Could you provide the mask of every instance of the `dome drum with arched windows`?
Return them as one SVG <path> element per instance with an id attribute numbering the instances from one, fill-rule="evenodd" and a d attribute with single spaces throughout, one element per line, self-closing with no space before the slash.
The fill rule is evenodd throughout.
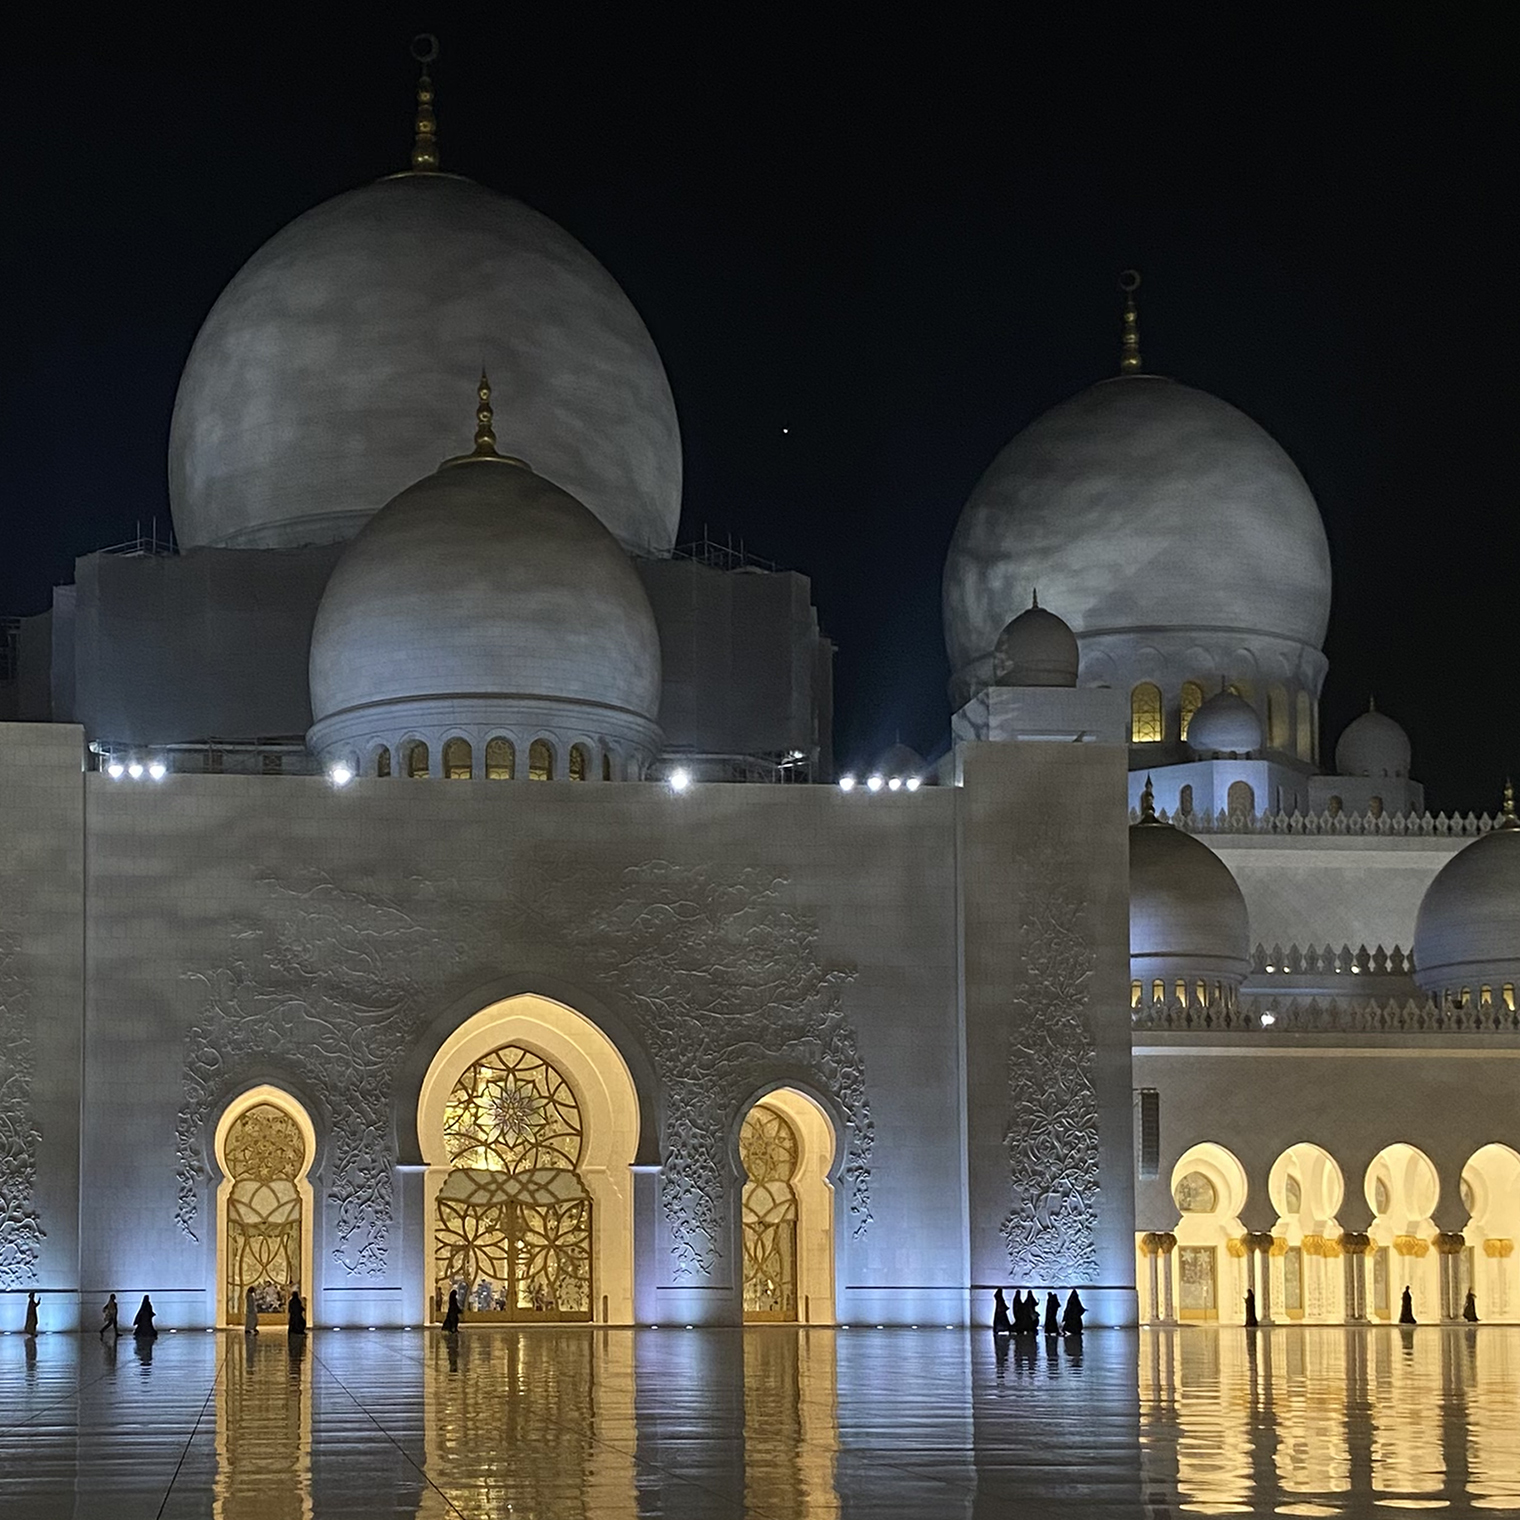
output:
<path id="1" fill-rule="evenodd" d="M 1422 991 L 1460 1003 L 1514 1004 L 1515 990 L 1520 984 L 1520 822 L 1515 813 L 1513 788 L 1506 784 L 1504 806 L 1497 826 L 1459 851 L 1435 876 L 1420 903 L 1414 935 L 1415 981 Z"/>
<path id="2" fill-rule="evenodd" d="M 1129 829 L 1130 955 L 1133 1000 L 1163 1001 L 1178 998 L 1186 1002 L 1233 998 L 1249 971 L 1249 925 L 1243 893 L 1229 869 L 1208 845 L 1156 818 L 1149 782 L 1142 796 L 1141 820 Z"/>
<path id="3" fill-rule="evenodd" d="M 524 464 L 496 453 L 488 384 L 482 376 L 476 449 L 405 489 L 367 524 L 339 560 L 318 609 L 311 644 L 312 751 L 328 764 L 342 763 L 355 773 L 498 779 L 619 779 L 640 775 L 659 752 L 660 648 L 655 618 L 637 573 L 616 540 L 584 506 Z"/>

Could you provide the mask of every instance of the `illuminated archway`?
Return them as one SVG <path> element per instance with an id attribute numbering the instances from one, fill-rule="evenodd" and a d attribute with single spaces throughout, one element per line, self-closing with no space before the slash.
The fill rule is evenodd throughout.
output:
<path id="1" fill-rule="evenodd" d="M 247 1289 L 256 1290 L 261 1323 L 283 1323 L 291 1291 L 299 1291 L 311 1310 L 313 1194 L 308 1177 L 316 1155 L 315 1130 L 304 1106 L 286 1091 L 267 1084 L 245 1091 L 225 1109 L 214 1135 L 214 1155 L 222 1176 L 217 1192 L 217 1324 L 223 1326 L 243 1323 Z"/>
<path id="2" fill-rule="evenodd" d="M 495 1003 L 462 1023 L 440 1048 L 420 1086 L 417 1131 L 427 1171 L 423 1202 L 425 1297 L 430 1318 L 440 1319 L 449 1294 L 439 1270 L 463 1263 L 480 1298 L 466 1307 L 474 1317 L 527 1319 L 576 1318 L 602 1323 L 633 1322 L 633 1205 L 631 1172 L 639 1141 L 640 1112 L 632 1076 L 616 1046 L 591 1020 L 565 1005 L 533 994 Z M 485 1307 L 484 1281 L 490 1282 L 491 1307 Z M 584 1288 L 576 1259 L 585 1256 Z"/>
<path id="3" fill-rule="evenodd" d="M 1520 1154 L 1504 1144 L 1487 1144 L 1472 1154 L 1461 1173 L 1461 1197 L 1470 1217 L 1463 1230 L 1466 1243 L 1463 1258 L 1461 1293 L 1473 1290 L 1478 1314 L 1485 1320 L 1512 1320 L 1520 1317 L 1520 1260 L 1515 1247 L 1520 1237 Z"/>
<path id="4" fill-rule="evenodd" d="M 1271 1297 L 1275 1315 L 1289 1320 L 1339 1324 L 1345 1317 L 1345 1274 L 1342 1264 L 1341 1229 L 1336 1217 L 1345 1192 L 1343 1174 L 1331 1155 L 1317 1145 L 1300 1143 L 1281 1153 L 1269 1174 L 1268 1189 L 1277 1217 L 1269 1269 L 1273 1274 Z"/>
<path id="5" fill-rule="evenodd" d="M 1433 1163 L 1423 1152 L 1405 1143 L 1396 1143 L 1381 1150 L 1369 1166 L 1364 1183 L 1365 1197 L 1375 1216 L 1369 1231 L 1374 1245 L 1369 1318 L 1386 1321 L 1398 1318 L 1403 1287 L 1410 1287 L 1416 1319 L 1433 1321 L 1440 1316 L 1440 1284 L 1439 1259 L 1433 1243 L 1438 1232 L 1431 1216 L 1439 1198 L 1439 1180 Z"/>
<path id="6" fill-rule="evenodd" d="M 739 1136 L 742 1195 L 743 1304 L 745 1320 L 828 1324 L 834 1321 L 833 1188 L 828 1176 L 836 1154 L 835 1127 L 817 1102 L 794 1088 L 771 1090 L 745 1113 Z"/>
<path id="7" fill-rule="evenodd" d="M 1241 1323 L 1244 1317 L 1243 1302 L 1247 1281 L 1247 1268 L 1241 1238 L 1245 1232 L 1239 1217 L 1248 1193 L 1245 1169 L 1234 1154 L 1221 1145 L 1206 1141 L 1189 1149 L 1179 1159 L 1171 1175 L 1171 1192 L 1180 1217 L 1173 1231 L 1177 1243 L 1161 1265 L 1172 1285 L 1164 1302 L 1175 1302 L 1177 1317 L 1186 1321 Z"/>

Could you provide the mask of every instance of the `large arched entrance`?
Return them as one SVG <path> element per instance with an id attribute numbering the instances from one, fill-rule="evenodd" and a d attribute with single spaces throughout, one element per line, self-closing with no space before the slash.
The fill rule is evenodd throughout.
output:
<path id="1" fill-rule="evenodd" d="M 834 1318 L 833 1245 L 833 1189 L 828 1176 L 836 1152 L 833 1125 L 816 1102 L 797 1090 L 786 1088 L 769 1093 L 746 1112 L 739 1136 L 740 1162 L 744 1177 L 742 1192 L 743 1314 L 745 1322 L 832 1323 Z"/>
<path id="2" fill-rule="evenodd" d="M 1187 1150 L 1173 1169 L 1171 1191 L 1180 1216 L 1174 1230 L 1177 1245 L 1160 1270 L 1169 1274 L 1175 1269 L 1176 1316 L 1183 1321 L 1240 1323 L 1248 1270 L 1240 1240 L 1244 1232 L 1238 1215 L 1246 1201 L 1247 1185 L 1244 1169 L 1233 1153 L 1216 1143 L 1202 1143 Z M 1167 1283 L 1163 1283 L 1163 1304 L 1171 1301 Z"/>
<path id="3" fill-rule="evenodd" d="M 307 1177 L 315 1158 L 315 1132 L 304 1106 L 280 1088 L 264 1085 L 241 1094 L 224 1112 L 215 1133 L 214 1152 L 223 1177 L 217 1192 L 218 1245 L 218 1325 L 243 1323 L 248 1289 L 253 1288 L 261 1323 L 283 1323 L 292 1291 L 308 1299 L 312 1273 L 312 1189 Z"/>
<path id="4" fill-rule="evenodd" d="M 614 1045 L 589 1019 L 562 1004 L 531 995 L 495 1004 L 465 1022 L 442 1046 L 422 1083 L 417 1123 L 428 1172 L 425 1192 L 427 1300 L 431 1320 L 441 1319 L 451 1290 L 459 1294 L 467 1322 L 582 1321 L 629 1323 L 632 1318 L 633 1227 L 630 1167 L 639 1141 L 639 1109 L 632 1078 Z"/>

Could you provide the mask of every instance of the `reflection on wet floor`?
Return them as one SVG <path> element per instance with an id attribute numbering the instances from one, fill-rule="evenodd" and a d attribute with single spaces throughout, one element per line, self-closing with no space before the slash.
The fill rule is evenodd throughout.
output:
<path id="1" fill-rule="evenodd" d="M 1041 1339 L 995 1345 L 987 1331 L 603 1331 L 579 1327 L 475 1328 L 452 1339 L 424 1331 L 324 1332 L 293 1348 L 282 1335 L 165 1334 L 151 1349 L 72 1336 L 0 1337 L 0 1514 L 8 1520 L 47 1516 L 213 1516 L 220 1520 L 296 1520 L 314 1516 L 781 1517 L 1158 1516 L 1188 1514 L 1370 1515 L 1401 1509 L 1520 1513 L 1520 1328 L 1344 1329 L 1294 1326 L 1261 1331 L 1202 1329 L 1091 1333 L 1081 1346 Z"/>

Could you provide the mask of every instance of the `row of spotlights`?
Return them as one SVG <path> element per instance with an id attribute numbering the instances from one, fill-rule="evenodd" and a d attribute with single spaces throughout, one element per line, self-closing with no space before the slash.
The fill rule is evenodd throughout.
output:
<path id="1" fill-rule="evenodd" d="M 872 773 L 863 783 L 868 792 L 877 793 L 884 789 L 895 792 L 901 789 L 911 792 L 917 791 L 922 783 L 919 776 L 885 778 L 881 775 Z M 842 791 L 850 792 L 859 784 L 854 774 L 846 774 L 840 778 L 838 785 Z"/>
<path id="2" fill-rule="evenodd" d="M 134 759 L 128 763 L 113 758 L 105 765 L 106 772 L 111 779 L 120 780 L 124 775 L 135 780 L 141 779 L 145 774 L 155 781 L 161 781 L 167 775 L 167 766 L 162 760 L 154 759 L 145 765 L 142 761 Z"/>

